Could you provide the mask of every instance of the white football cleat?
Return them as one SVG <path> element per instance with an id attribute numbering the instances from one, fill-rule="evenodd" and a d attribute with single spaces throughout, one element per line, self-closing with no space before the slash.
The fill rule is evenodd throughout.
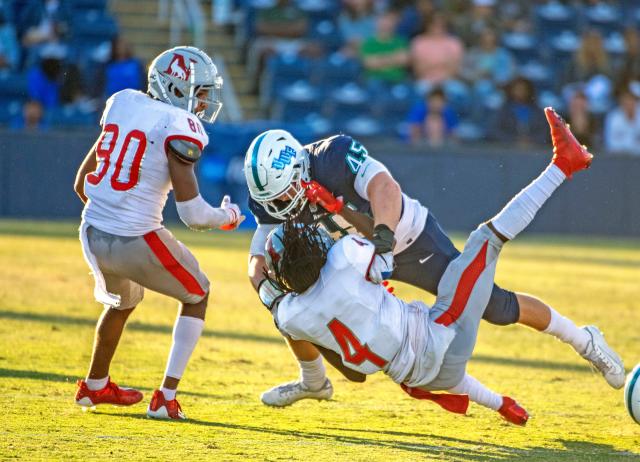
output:
<path id="1" fill-rule="evenodd" d="M 616 389 L 623 388 L 625 381 L 625 371 L 623 361 L 613 349 L 606 342 L 603 335 L 597 327 L 593 326 L 585 326 L 581 328 L 589 334 L 591 338 L 584 353 L 580 355 L 591 363 L 593 367 L 601 373 L 610 386 Z"/>
<path id="2" fill-rule="evenodd" d="M 328 400 L 333 396 L 333 386 L 327 377 L 322 387 L 318 390 L 314 391 L 308 388 L 303 382 L 299 380 L 283 384 L 275 387 L 265 392 L 261 396 L 261 400 L 265 405 L 277 407 L 282 407 L 290 405 L 300 400 L 305 399 Z"/>

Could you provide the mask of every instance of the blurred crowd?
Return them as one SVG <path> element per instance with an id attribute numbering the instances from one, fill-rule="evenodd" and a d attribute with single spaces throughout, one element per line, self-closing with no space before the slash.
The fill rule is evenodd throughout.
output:
<path id="1" fill-rule="evenodd" d="M 317 128 L 318 134 L 338 129 L 361 135 L 401 136 L 409 142 L 437 145 L 453 141 L 474 142 L 485 140 L 522 145 L 544 143 L 549 139 L 541 107 L 552 105 L 564 114 L 583 143 L 616 152 L 640 155 L 640 35 L 640 2 L 633 0 L 537 0 L 238 0 L 235 20 L 230 23 L 243 47 L 247 65 L 264 110 L 272 118 L 288 122 L 304 121 Z"/>
<path id="2" fill-rule="evenodd" d="M 144 89 L 146 76 L 143 64 L 134 56 L 130 45 L 119 37 L 117 25 L 107 9 L 107 0 L 0 0 L 0 124 L 17 129 L 44 129 L 60 127 L 95 126 L 106 97 L 123 88 Z"/>
<path id="3" fill-rule="evenodd" d="M 234 33 L 252 83 L 266 117 L 288 123 L 304 123 L 319 136 L 341 130 L 358 136 L 379 135 L 401 138 L 411 143 L 437 146 L 451 142 L 472 143 L 491 141 L 523 146 L 547 142 L 548 136 L 541 108 L 550 105 L 560 110 L 583 143 L 611 152 L 640 155 L 640 0 L 223 0 L 228 15 L 216 15 Z M 145 68 L 128 43 L 119 37 L 117 24 L 107 9 L 108 0 L 0 0 L 0 126 L 34 129 L 96 125 L 105 98 L 123 88 L 145 88 Z"/>

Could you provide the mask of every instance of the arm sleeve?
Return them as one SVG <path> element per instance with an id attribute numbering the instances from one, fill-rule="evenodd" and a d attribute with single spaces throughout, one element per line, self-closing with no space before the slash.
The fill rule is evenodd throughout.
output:
<path id="1" fill-rule="evenodd" d="M 176 202 L 177 211 L 180 218 L 190 229 L 203 231 L 216 228 L 229 223 L 230 219 L 229 214 L 224 210 L 220 208 L 215 208 L 210 205 L 203 199 L 201 195 L 198 196 L 188 201 L 180 202 Z"/>
<path id="2" fill-rule="evenodd" d="M 354 187 L 358 195 L 364 199 L 369 201 L 367 190 L 369 182 L 378 174 L 384 172 L 390 175 L 389 171 L 384 164 L 368 156 L 363 162 L 355 179 L 354 183 Z"/>
<path id="3" fill-rule="evenodd" d="M 264 256 L 265 246 L 267 239 L 268 234 L 278 225 L 275 224 L 258 224 L 251 241 L 250 248 L 250 256 Z"/>

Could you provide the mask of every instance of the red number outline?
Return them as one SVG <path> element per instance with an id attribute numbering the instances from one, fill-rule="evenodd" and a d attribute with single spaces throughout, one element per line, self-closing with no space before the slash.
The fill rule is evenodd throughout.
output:
<path id="1" fill-rule="evenodd" d="M 111 177 L 111 185 L 114 190 L 119 191 L 125 191 L 133 188 L 138 183 L 140 170 L 142 159 L 146 150 L 147 140 L 144 132 L 137 130 L 133 130 L 127 134 L 115 165 L 115 169 L 113 174 Z M 131 140 L 135 138 L 139 142 L 133 158 L 130 169 L 129 178 L 127 182 L 122 182 L 118 179 L 122 169 L 125 155 L 126 156 Z"/>
<path id="2" fill-rule="evenodd" d="M 368 360 L 381 369 L 388 363 L 388 361 L 372 352 L 366 343 L 363 346 L 353 332 L 344 324 L 334 317 L 327 325 L 328 328 L 341 348 L 343 355 L 345 361 L 355 365 L 359 365 Z M 352 354 L 349 345 L 353 348 L 356 354 Z"/>
<path id="3" fill-rule="evenodd" d="M 100 171 L 91 173 L 87 175 L 87 180 L 91 185 L 96 185 L 105 177 L 110 165 L 110 156 L 115 148 L 118 136 L 119 136 L 119 127 L 115 124 L 106 124 L 103 130 L 102 136 L 96 146 L 96 155 L 98 159 L 102 160 L 102 165 Z M 113 134 L 107 149 L 103 148 L 104 139 L 109 132 Z"/>

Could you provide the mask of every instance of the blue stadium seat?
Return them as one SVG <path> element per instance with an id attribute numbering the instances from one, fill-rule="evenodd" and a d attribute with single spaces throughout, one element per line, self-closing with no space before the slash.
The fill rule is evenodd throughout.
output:
<path id="1" fill-rule="evenodd" d="M 532 61 L 520 67 L 519 72 L 520 75 L 530 80 L 534 85 L 538 91 L 547 89 L 551 89 L 554 84 L 553 77 L 555 76 L 552 68 L 538 61 Z"/>
<path id="2" fill-rule="evenodd" d="M 455 129 L 455 134 L 458 139 L 464 142 L 474 142 L 481 141 L 485 137 L 486 131 L 481 125 L 477 124 L 470 120 L 462 120 Z"/>
<path id="3" fill-rule="evenodd" d="M 459 80 L 451 80 L 444 83 L 443 88 L 447 99 L 457 114 L 464 116 L 469 115 L 471 111 L 473 98 L 470 88 L 463 82 Z"/>
<path id="4" fill-rule="evenodd" d="M 354 59 L 346 57 L 340 53 L 334 53 L 325 60 L 320 60 L 313 68 L 312 81 L 328 90 L 334 89 L 344 85 L 350 82 L 354 82 L 358 81 L 361 74 L 361 67 L 359 62 Z"/>
<path id="5" fill-rule="evenodd" d="M 556 36 L 564 31 L 577 31 L 579 24 L 579 17 L 576 10 L 557 1 L 552 1 L 535 9 L 535 22 L 539 37 L 544 40 L 548 40 Z"/>
<path id="6" fill-rule="evenodd" d="M 539 44 L 535 36 L 531 34 L 520 32 L 516 32 L 512 33 L 507 33 L 503 35 L 502 40 L 503 44 L 515 57 L 519 64 L 523 64 L 538 59 L 539 51 Z"/>
<path id="7" fill-rule="evenodd" d="M 328 20 L 324 20 L 312 25 L 308 34 L 308 38 L 314 41 L 323 47 L 326 53 L 328 54 L 336 52 L 343 44 L 344 40 L 335 22 Z"/>
<path id="8" fill-rule="evenodd" d="M 300 80 L 308 80 L 310 76 L 312 64 L 310 59 L 294 54 L 288 53 L 273 56 L 268 60 L 266 68 L 260 83 L 260 92 L 261 106 L 264 108 L 270 104 L 274 96 L 278 94 L 282 89 Z"/>
<path id="9" fill-rule="evenodd" d="M 71 28 L 72 32 L 72 37 L 74 41 L 81 41 L 85 43 L 98 43 L 110 40 L 117 35 L 118 29 L 117 23 L 111 15 L 94 10 L 80 11 L 73 15 Z"/>
<path id="10" fill-rule="evenodd" d="M 299 81 L 283 89 L 279 93 L 278 98 L 273 107 L 272 118 L 286 122 L 296 122 L 302 120 L 311 112 L 320 112 L 321 108 L 320 91 L 305 81 Z"/>
<path id="11" fill-rule="evenodd" d="M 307 15 L 310 25 L 314 25 L 324 21 L 335 21 L 340 12 L 341 6 L 340 2 L 335 0 L 297 0 L 297 6 Z"/>
<path id="12" fill-rule="evenodd" d="M 0 101 L 0 125 L 10 125 L 19 115 L 22 109 L 22 102 L 18 100 L 11 100 L 2 98 Z"/>
<path id="13" fill-rule="evenodd" d="M 0 98 L 5 99 L 10 99 L 14 100 L 17 99 L 24 100 L 28 98 L 27 79 L 26 74 L 10 73 L 1 72 L 0 75 Z"/>
<path id="14" fill-rule="evenodd" d="M 70 0 L 70 6 L 75 10 L 88 10 L 105 11 L 107 8 L 107 0 Z"/>
<path id="15" fill-rule="evenodd" d="M 346 121 L 344 126 L 345 130 L 348 134 L 357 138 L 363 138 L 384 135 L 383 126 L 379 121 L 372 117 L 367 115 L 360 115 Z"/>
<path id="16" fill-rule="evenodd" d="M 585 10 L 585 15 L 588 27 L 598 30 L 604 37 L 619 30 L 623 27 L 623 20 L 621 12 L 619 9 L 611 5 L 603 3 L 599 3 L 594 6 L 590 7 Z"/>
<path id="17" fill-rule="evenodd" d="M 355 82 L 350 82 L 331 92 L 324 109 L 326 115 L 338 126 L 342 126 L 348 121 L 361 115 L 369 114 L 371 106 L 368 93 Z"/>
<path id="18" fill-rule="evenodd" d="M 332 134 L 334 129 L 333 125 L 329 119 L 325 117 L 318 113 L 313 112 L 306 115 L 303 120 L 304 125 L 308 127 L 312 132 L 315 139 L 322 138 Z"/>

